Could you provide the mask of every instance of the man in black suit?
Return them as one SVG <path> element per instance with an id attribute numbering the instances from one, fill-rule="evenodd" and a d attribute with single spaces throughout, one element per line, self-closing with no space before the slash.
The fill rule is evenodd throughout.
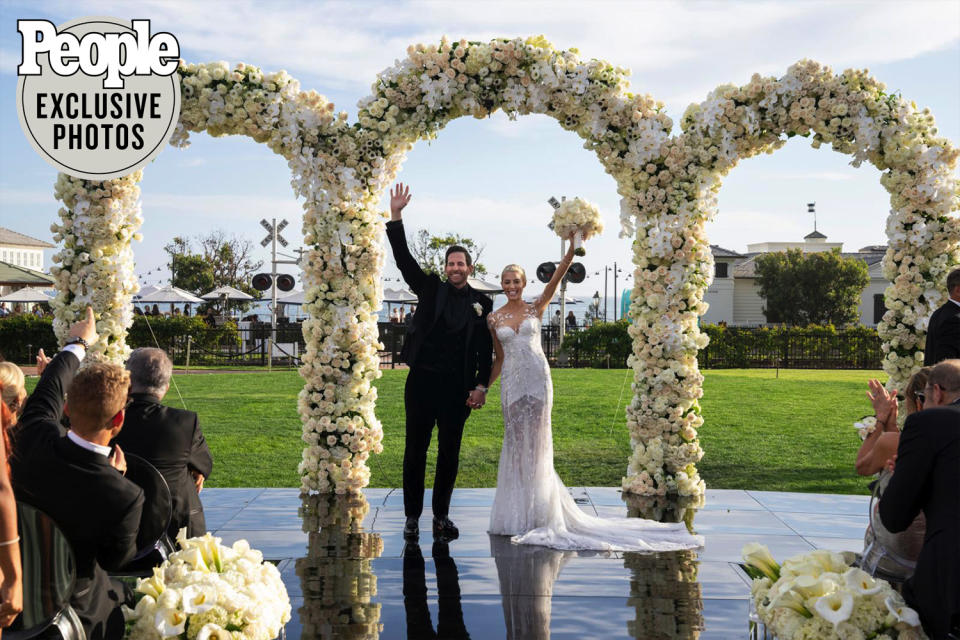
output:
<path id="1" fill-rule="evenodd" d="M 924 366 L 932 366 L 944 360 L 960 358 L 960 269 L 955 269 L 947 275 L 946 286 L 949 299 L 931 315 L 928 325 L 924 354 Z"/>
<path id="2" fill-rule="evenodd" d="M 472 408 L 481 408 L 485 402 L 492 361 L 492 340 L 486 324 L 487 316 L 492 308 L 492 300 L 469 286 L 467 279 L 473 271 L 470 255 L 464 247 L 452 246 L 446 250 L 445 281 L 435 274 L 426 274 L 409 252 L 402 222 L 402 210 L 410 200 L 409 189 L 399 183 L 391 193 L 391 221 L 385 226 L 397 265 L 411 291 L 418 296 L 418 304 L 400 355 L 410 366 L 405 388 L 406 435 L 403 468 L 403 485 L 406 522 L 403 535 L 410 541 L 419 536 L 418 521 L 423 509 L 424 479 L 427 451 L 435 423 L 438 430 L 438 454 L 432 503 L 434 535 L 449 540 L 458 537 L 458 530 L 448 516 L 450 501 L 459 466 L 459 454 L 464 424 Z"/>
<path id="3" fill-rule="evenodd" d="M 127 411 L 123 430 L 114 441 L 127 452 L 141 456 L 154 465 L 167 481 L 172 497 L 173 511 L 168 533 L 174 540 L 180 528 L 187 527 L 187 537 L 201 536 L 206 533 L 205 519 L 199 495 L 205 479 L 212 473 L 213 460 L 198 421 L 197 414 L 191 411 L 164 406 L 161 402 L 169 388 L 172 371 L 172 362 L 163 350 L 155 348 L 140 348 L 133 351 L 126 365 L 131 377 L 130 397 L 132 402 Z"/>
<path id="4" fill-rule="evenodd" d="M 904 595 L 908 604 L 918 611 L 926 633 L 934 639 L 946 638 L 951 628 L 960 633 L 960 372 L 960 359 L 951 359 L 936 365 L 930 373 L 924 390 L 925 410 L 909 415 L 901 434 L 895 462 L 895 472 L 880 501 L 879 512 L 884 526 L 892 532 L 900 532 L 907 528 L 922 509 L 926 519 L 926 533 L 914 575 L 904 585 Z"/>
<path id="5" fill-rule="evenodd" d="M 89 640 L 123 638 L 124 622 L 119 606 L 124 601 L 122 584 L 111 582 L 105 570 L 119 569 L 133 558 L 144 499 L 142 489 L 122 476 L 127 467 L 121 448 L 109 446 L 110 440 L 122 429 L 130 375 L 120 366 L 96 362 L 77 372 L 88 346 L 97 341 L 93 312 L 88 307 L 86 319 L 73 325 L 66 346 L 46 367 L 13 434 L 12 476 L 17 499 L 39 508 L 54 520 L 68 539 L 75 554 L 77 577 L 71 600 Z M 60 423 L 63 411 L 70 416 L 70 430 L 65 432 Z M 64 393 L 69 388 L 69 402 L 64 407 Z"/>

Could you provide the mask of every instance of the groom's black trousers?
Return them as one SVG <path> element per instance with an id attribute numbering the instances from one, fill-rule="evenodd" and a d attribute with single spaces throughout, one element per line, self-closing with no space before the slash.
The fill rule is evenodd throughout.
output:
<path id="1" fill-rule="evenodd" d="M 403 466 L 403 488 L 405 512 L 406 517 L 419 517 L 423 511 L 424 479 L 427 452 L 434 426 L 438 428 L 438 451 L 432 505 L 434 517 L 442 517 L 448 515 L 451 496 L 456 480 L 459 464 L 459 456 L 464 424 L 471 411 L 466 405 L 469 391 L 465 390 L 460 376 L 414 368 L 408 374 L 405 389 L 406 432 Z"/>

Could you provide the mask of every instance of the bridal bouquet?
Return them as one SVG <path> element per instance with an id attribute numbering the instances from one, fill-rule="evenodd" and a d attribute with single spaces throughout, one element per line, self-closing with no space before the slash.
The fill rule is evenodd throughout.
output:
<path id="1" fill-rule="evenodd" d="M 754 608 L 760 620 L 780 640 L 819 638 L 826 640 L 839 639 L 913 640 L 927 637 L 921 629 L 918 614 L 906 606 L 902 598 L 886 581 L 875 579 L 861 569 L 851 567 L 842 554 L 821 550 L 795 556 L 778 565 L 764 545 L 750 542 L 743 547 L 742 554 L 746 571 L 753 580 L 751 588 Z"/>
<path id="2" fill-rule="evenodd" d="M 291 604 L 277 567 L 272 563 L 264 561 L 261 553 L 251 548 L 245 540 L 238 540 L 230 548 L 219 543 L 221 539 L 210 535 L 187 539 L 181 534 L 178 540 L 181 550 L 173 554 L 159 567 L 155 568 L 152 578 L 138 580 L 136 589 L 139 599 L 134 610 L 125 609 L 130 640 L 160 640 L 164 638 L 181 637 L 192 640 L 269 640 L 278 636 L 284 624 L 290 620 Z"/>
<path id="3" fill-rule="evenodd" d="M 575 254 L 579 256 L 585 255 L 585 251 L 581 246 L 583 241 L 591 236 L 603 232 L 603 226 L 599 211 L 596 206 L 580 198 L 573 198 L 562 202 L 555 211 L 552 222 L 554 232 L 563 239 L 574 233 Z"/>
<path id="4" fill-rule="evenodd" d="M 875 432 L 877 422 L 875 416 L 866 416 L 859 421 L 854 423 L 853 427 L 856 429 L 861 440 L 865 440 L 874 430 Z"/>

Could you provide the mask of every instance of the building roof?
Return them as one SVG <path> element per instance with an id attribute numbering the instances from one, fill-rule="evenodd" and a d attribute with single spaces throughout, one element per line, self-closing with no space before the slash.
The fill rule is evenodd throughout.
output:
<path id="1" fill-rule="evenodd" d="M 816 230 L 804 236 L 804 240 L 811 239 L 825 239 L 828 237 Z"/>
<path id="2" fill-rule="evenodd" d="M 726 249 L 717 245 L 710 245 L 712 254 L 715 257 L 731 257 L 740 258 L 744 257 L 743 255 L 731 250 Z"/>
<path id="3" fill-rule="evenodd" d="M 27 268 L 0 261 L 0 285 L 22 285 L 53 286 L 55 280 L 52 276 Z"/>
<path id="4" fill-rule="evenodd" d="M 55 245 L 26 235 L 9 229 L 4 227 L 0 227 L 0 245 L 13 245 L 44 248 L 54 248 Z"/>

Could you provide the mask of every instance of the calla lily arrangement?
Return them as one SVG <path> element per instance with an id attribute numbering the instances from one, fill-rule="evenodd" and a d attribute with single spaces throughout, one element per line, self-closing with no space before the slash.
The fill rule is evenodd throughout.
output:
<path id="1" fill-rule="evenodd" d="M 843 554 L 820 550 L 792 557 L 779 565 L 765 545 L 749 543 L 742 548 L 743 568 L 753 580 L 751 587 L 753 605 L 760 620 L 780 640 L 819 638 L 824 640 L 859 639 L 913 640 L 926 637 L 921 629 L 919 617 L 915 611 L 906 606 L 902 598 L 887 582 L 873 577 L 859 568 L 851 567 Z"/>
<path id="2" fill-rule="evenodd" d="M 124 608 L 128 626 L 128 638 L 135 640 L 157 640 L 178 637 L 200 640 L 269 640 L 278 636 L 283 626 L 290 618 L 291 604 L 277 568 L 274 564 L 264 561 L 261 553 L 251 548 L 245 540 L 239 540 L 229 547 L 221 545 L 221 539 L 210 535 L 187 539 L 182 529 L 178 540 L 180 551 L 175 552 L 159 567 L 155 568 L 151 577 L 139 580 L 136 589 L 139 598 L 134 610 Z"/>

